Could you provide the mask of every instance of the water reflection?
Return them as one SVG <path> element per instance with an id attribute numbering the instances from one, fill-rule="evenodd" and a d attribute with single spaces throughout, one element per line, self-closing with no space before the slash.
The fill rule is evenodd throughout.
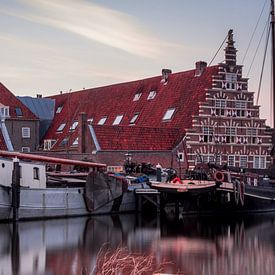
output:
<path id="1" fill-rule="evenodd" d="M 142 274 L 152 274 L 154 270 L 164 272 L 190 275 L 205 274 L 213 275 L 218 274 L 248 274 L 267 275 L 275 274 L 275 215 L 262 215 L 257 215 L 231 218 L 227 217 L 183 217 L 179 220 L 161 218 L 163 219 L 138 217 L 134 215 L 112 216 L 99 216 L 91 218 L 81 218 L 26 222 L 22 222 L 15 226 L 11 224 L 0 224 L 0 275 L 15 274 L 96 274 L 96 266 L 110 264 L 109 260 L 113 260 L 112 264 L 121 264 L 120 257 L 124 258 L 124 274 L 129 274 L 129 269 L 133 267 L 133 262 L 143 261 L 143 268 L 150 262 L 151 270 Z"/>

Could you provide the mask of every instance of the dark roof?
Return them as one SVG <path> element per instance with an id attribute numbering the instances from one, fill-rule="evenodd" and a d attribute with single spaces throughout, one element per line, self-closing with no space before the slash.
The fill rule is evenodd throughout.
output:
<path id="1" fill-rule="evenodd" d="M 55 100 L 48 98 L 35 98 L 27 96 L 18 96 L 17 98 L 28 108 L 40 119 L 43 120 L 52 120 L 54 116 L 55 102 Z"/>
<path id="2" fill-rule="evenodd" d="M 9 112 L 10 118 L 14 119 L 25 120 L 37 120 L 37 118 L 21 101 L 10 91 L 1 83 L 0 84 L 0 103 L 4 105 L 9 107 Z M 20 108 L 22 113 L 22 116 L 18 116 L 16 113 L 16 108 Z"/>
<path id="3" fill-rule="evenodd" d="M 5 143 L 4 138 L 2 134 L 1 127 L 0 129 L 0 150 L 7 150 L 6 144 Z"/>
<path id="4" fill-rule="evenodd" d="M 143 137 L 141 143 L 135 141 L 139 139 L 138 134 L 133 134 L 132 130 L 138 133 L 139 129 L 131 130 L 129 127 L 114 128 L 100 127 L 95 126 L 96 131 L 98 131 L 98 139 L 104 149 L 110 149 L 114 144 L 107 143 L 104 137 L 110 132 L 118 133 L 116 129 L 125 129 L 118 132 L 120 136 L 119 148 L 133 147 L 132 144 L 137 146 L 136 150 L 146 147 L 158 150 L 156 144 L 161 148 L 168 148 L 180 138 L 173 134 L 174 140 L 170 142 L 165 135 L 162 143 L 155 142 L 154 138 L 161 139 L 158 134 L 152 134 L 151 128 L 159 128 L 159 134 L 163 135 L 165 131 L 162 129 L 166 128 L 168 132 L 172 129 L 178 129 L 179 135 L 183 135 L 186 129 L 191 128 L 192 124 L 192 115 L 198 114 L 199 106 L 199 102 L 205 101 L 206 93 L 206 89 L 212 88 L 212 75 L 218 74 L 218 66 L 212 66 L 205 69 L 201 76 L 195 76 L 195 70 L 188 71 L 170 74 L 167 83 L 163 83 L 160 76 L 124 83 L 107 86 L 52 96 L 51 98 L 56 100 L 56 108 L 63 106 L 62 111 L 55 116 L 52 124 L 45 136 L 48 139 L 58 139 L 69 134 L 69 129 L 73 122 L 78 119 L 78 113 L 85 112 L 88 118 L 93 118 L 93 125 L 96 125 L 101 118 L 107 116 L 105 126 L 111 126 L 117 115 L 123 115 L 123 118 L 119 126 L 128 126 L 134 114 L 139 113 L 139 116 L 133 128 L 146 128 L 146 130 L 141 130 Z M 171 120 L 163 121 L 163 117 L 165 113 L 169 108 L 176 108 L 175 112 Z M 65 123 L 68 122 L 63 130 L 62 134 L 56 132 L 61 123 Z M 156 95 L 154 99 L 148 100 L 150 91 L 156 91 Z M 134 102 L 133 99 L 136 93 L 141 93 L 140 99 Z M 148 143 L 145 147 L 144 143 L 146 131 L 148 134 Z M 166 145 L 160 145 L 164 142 Z"/>

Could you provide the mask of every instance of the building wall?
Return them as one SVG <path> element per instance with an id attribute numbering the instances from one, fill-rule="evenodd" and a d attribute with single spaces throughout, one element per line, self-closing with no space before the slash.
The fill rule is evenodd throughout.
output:
<path id="1" fill-rule="evenodd" d="M 247 79 L 242 78 L 242 67 L 237 65 L 233 67 L 223 63 L 219 67 L 219 74 L 212 77 L 213 81 L 212 88 L 207 91 L 206 101 L 200 103 L 199 114 L 193 117 L 193 128 L 187 130 L 186 141 L 188 160 L 191 168 L 200 162 L 215 162 L 218 164 L 248 168 L 268 168 L 271 164 L 271 158 L 270 153 L 272 146 L 271 130 L 265 124 L 265 120 L 259 118 L 259 106 L 255 106 L 253 102 L 254 98 L 254 93 L 248 91 Z"/>
<path id="2" fill-rule="evenodd" d="M 7 128 L 15 151 L 22 151 L 23 146 L 24 147 L 29 148 L 31 152 L 36 151 L 39 145 L 39 121 L 37 120 L 19 120 L 7 119 L 5 122 Z M 22 128 L 25 127 L 30 128 L 30 137 L 25 139 L 22 135 Z"/>

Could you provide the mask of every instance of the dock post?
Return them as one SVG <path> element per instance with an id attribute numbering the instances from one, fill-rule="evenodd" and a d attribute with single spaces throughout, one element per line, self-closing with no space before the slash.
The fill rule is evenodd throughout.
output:
<path id="1" fill-rule="evenodd" d="M 12 199 L 13 217 L 12 215 L 13 221 L 18 221 L 18 211 L 20 204 L 20 171 L 19 160 L 20 159 L 16 158 L 14 160 L 13 158 L 13 163 L 12 182 Z"/>

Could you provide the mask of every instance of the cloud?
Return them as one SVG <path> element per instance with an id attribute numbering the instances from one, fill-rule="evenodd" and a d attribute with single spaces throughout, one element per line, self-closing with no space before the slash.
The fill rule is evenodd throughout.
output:
<path id="1" fill-rule="evenodd" d="M 133 17 L 121 12 L 106 8 L 93 3 L 82 0 L 75 1 L 71 0 L 61 0 L 57 1 L 49 0 L 20 0 L 21 3 L 28 8 L 20 11 L 4 10 L 0 10 L 0 12 L 26 20 L 70 32 L 86 38 L 91 41 L 95 41 L 124 51 L 135 55 L 157 59 L 161 57 L 168 49 L 175 48 L 180 48 L 180 46 L 175 44 L 169 43 L 157 38 L 146 30 L 144 26 Z"/>

